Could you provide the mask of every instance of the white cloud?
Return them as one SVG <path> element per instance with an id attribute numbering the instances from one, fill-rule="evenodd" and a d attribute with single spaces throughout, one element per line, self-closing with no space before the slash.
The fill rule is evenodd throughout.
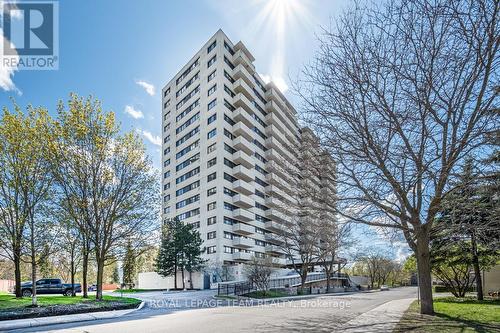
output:
<path id="1" fill-rule="evenodd" d="M 126 104 L 124 111 L 126 113 L 135 119 L 144 118 L 144 115 L 142 111 L 134 108 L 133 106 L 127 105 Z"/>
<path id="2" fill-rule="evenodd" d="M 283 93 L 285 93 L 288 89 L 289 88 L 284 78 L 280 76 L 276 76 L 264 74 L 259 74 L 259 75 L 266 84 L 270 82 L 273 82 L 279 90 Z"/>
<path id="3" fill-rule="evenodd" d="M 138 129 L 137 132 L 142 135 L 149 141 L 154 145 L 159 146 L 161 146 L 161 137 L 153 135 L 151 132 L 144 130 Z"/>
<path id="4" fill-rule="evenodd" d="M 12 79 L 14 72 L 18 70 L 17 67 L 9 66 L 0 66 L 0 88 L 6 91 L 15 91 L 18 95 L 22 94 L 20 90 L 16 87 Z M 3 48 L 4 42 L 9 42 L 5 37 L 3 33 L 3 29 L 0 28 L 0 60 L 3 64 Z M 18 60 L 20 56 L 16 55 L 16 63 Z"/>
<path id="5" fill-rule="evenodd" d="M 147 93 L 152 96 L 155 95 L 155 86 L 152 84 L 142 80 L 136 80 L 136 84 L 144 88 Z"/>

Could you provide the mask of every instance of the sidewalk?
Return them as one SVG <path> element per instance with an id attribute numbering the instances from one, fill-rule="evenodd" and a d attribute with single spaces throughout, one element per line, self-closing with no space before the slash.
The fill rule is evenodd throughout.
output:
<path id="1" fill-rule="evenodd" d="M 408 307 L 416 298 L 409 298 L 407 299 L 403 299 L 390 301 L 362 314 L 354 319 L 342 325 L 342 329 L 344 333 L 385 332 L 391 332 L 395 327 Z"/>
<path id="2" fill-rule="evenodd" d="M 4 321 L 0 321 L 0 332 L 17 329 L 59 324 L 107 319 L 117 318 L 141 309 L 145 304 L 143 301 L 138 308 L 134 309 L 121 310 L 96 312 L 79 314 L 75 314 L 58 316 L 54 316 L 35 318 L 21 319 Z"/>

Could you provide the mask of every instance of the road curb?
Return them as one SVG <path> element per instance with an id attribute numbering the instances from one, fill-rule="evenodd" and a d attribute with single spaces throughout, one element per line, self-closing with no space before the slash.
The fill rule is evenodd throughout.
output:
<path id="1" fill-rule="evenodd" d="M 256 298 L 252 298 L 244 296 L 237 296 L 233 299 L 229 299 L 219 298 L 216 294 L 212 297 L 217 300 L 240 301 L 240 300 L 247 301 L 245 300 L 254 301 L 259 303 L 284 302 L 298 300 L 304 300 L 311 299 L 319 297 L 324 297 L 324 296 L 328 297 L 337 296 L 354 295 L 364 293 L 368 293 L 381 292 L 378 290 L 371 290 L 369 291 L 353 291 L 330 293 L 325 293 L 315 294 L 301 295 L 271 298 L 260 299 Z"/>
<path id="2" fill-rule="evenodd" d="M 51 325 L 81 322 L 117 318 L 139 310 L 143 308 L 146 302 L 142 301 L 140 305 L 136 309 L 117 310 L 86 313 L 57 316 L 53 316 L 34 318 L 11 320 L 4 323 L 0 321 L 0 332 L 18 329 L 29 328 Z"/>

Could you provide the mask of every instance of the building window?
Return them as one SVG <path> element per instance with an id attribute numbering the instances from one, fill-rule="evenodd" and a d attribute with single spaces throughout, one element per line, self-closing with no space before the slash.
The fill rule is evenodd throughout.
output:
<path id="1" fill-rule="evenodd" d="M 185 142 L 195 135 L 199 132 L 199 126 L 197 126 L 197 127 L 190 131 L 178 140 L 176 142 L 176 147 L 178 147 Z"/>
<path id="2" fill-rule="evenodd" d="M 207 68 L 208 68 L 216 62 L 216 55 L 214 55 L 207 63 Z"/>
<path id="3" fill-rule="evenodd" d="M 207 247 L 207 254 L 212 254 L 216 253 L 216 246 L 211 246 Z"/>
<path id="4" fill-rule="evenodd" d="M 233 140 L 234 138 L 233 134 L 226 129 L 224 127 L 224 135 L 230 139 Z"/>
<path id="5" fill-rule="evenodd" d="M 224 43 L 224 48 L 232 55 L 234 55 L 234 51 L 233 50 L 225 40 Z"/>
<path id="6" fill-rule="evenodd" d="M 216 172 L 213 173 L 207 176 L 207 182 L 209 182 L 216 179 Z"/>
<path id="7" fill-rule="evenodd" d="M 164 195 L 164 202 L 168 202 L 170 199 L 170 195 L 166 195 L 165 197 Z"/>
<path id="8" fill-rule="evenodd" d="M 171 210 L 171 208 L 172 207 L 168 206 L 166 207 L 165 207 L 163 211 L 164 211 L 164 214 L 169 214 Z"/>
<path id="9" fill-rule="evenodd" d="M 207 211 L 210 211 L 215 209 L 216 207 L 216 202 L 212 202 L 208 204 L 207 205 Z"/>
<path id="10" fill-rule="evenodd" d="M 170 104 L 170 99 L 168 100 L 164 103 L 164 108 L 166 109 Z"/>
<path id="11" fill-rule="evenodd" d="M 207 154 L 208 154 L 216 150 L 216 143 L 214 143 L 207 147 Z"/>
<path id="12" fill-rule="evenodd" d="M 216 105 L 216 99 L 213 100 L 208 104 L 207 109 L 210 110 Z"/>
<path id="13" fill-rule="evenodd" d="M 200 169 L 199 167 L 198 167 L 194 169 L 177 178 L 176 180 L 176 184 L 178 184 L 187 179 L 199 173 Z"/>
<path id="14" fill-rule="evenodd" d="M 170 92 L 170 87 L 168 88 L 164 91 L 164 97 L 166 97 Z"/>
<path id="15" fill-rule="evenodd" d="M 165 160 L 163 164 L 165 168 L 166 167 L 169 165 L 170 165 L 170 159 L 166 159 L 168 160 Z"/>
<path id="16" fill-rule="evenodd" d="M 177 153 L 176 154 L 176 159 L 178 159 L 180 158 L 192 150 L 199 146 L 199 140 L 197 140 Z"/>
<path id="17" fill-rule="evenodd" d="M 236 124 L 235 123 L 230 117 L 225 114 L 224 115 L 224 120 L 232 126 Z"/>
<path id="18" fill-rule="evenodd" d="M 215 128 L 213 129 L 209 132 L 207 134 L 207 139 L 209 139 L 215 136 L 216 134 L 216 130 Z"/>
<path id="19" fill-rule="evenodd" d="M 232 168 L 233 168 L 237 165 L 235 163 L 225 158 L 224 159 L 224 164 L 229 167 Z"/>
<path id="20" fill-rule="evenodd" d="M 233 63 L 232 65 L 232 63 L 225 55 L 224 57 L 224 62 L 233 70 L 235 67 Z"/>
<path id="21" fill-rule="evenodd" d="M 176 203 L 176 209 L 179 209 L 195 202 L 199 201 L 200 197 L 200 195 L 198 194 L 194 196 L 183 200 Z"/>
<path id="22" fill-rule="evenodd" d="M 234 154 L 236 151 L 237 150 L 231 147 L 225 143 L 224 144 L 224 149 L 231 154 Z"/>
<path id="23" fill-rule="evenodd" d="M 207 168 L 209 168 L 215 165 L 216 163 L 216 158 L 214 158 L 210 160 L 207 162 Z"/>
<path id="24" fill-rule="evenodd" d="M 216 70 L 213 71 L 213 72 L 208 75 L 207 82 L 209 82 L 213 79 L 215 78 L 216 74 Z"/>
<path id="25" fill-rule="evenodd" d="M 207 190 L 207 196 L 212 196 L 210 195 L 216 194 L 216 187 L 214 187 Z"/>
<path id="26" fill-rule="evenodd" d="M 224 104 L 230 111 L 234 111 L 235 109 L 235 107 L 230 103 L 226 100 L 224 98 Z"/>
<path id="27" fill-rule="evenodd" d="M 231 75 L 224 70 L 224 76 L 232 83 L 236 82 L 235 81 L 231 76 Z"/>
<path id="28" fill-rule="evenodd" d="M 238 193 L 225 187 L 224 188 L 224 194 L 228 195 L 232 197 L 236 195 Z"/>
<path id="29" fill-rule="evenodd" d="M 207 53 L 210 53 L 216 46 L 216 41 L 214 41 L 207 49 Z"/>
<path id="30" fill-rule="evenodd" d="M 210 124 L 214 121 L 216 120 L 216 114 L 213 114 L 213 115 L 209 117 L 207 121 L 208 123 L 209 124 Z"/>
<path id="31" fill-rule="evenodd" d="M 191 71 L 199 65 L 199 58 L 197 58 L 182 74 L 176 81 L 176 85 L 178 85 L 182 80 L 188 76 Z"/>
<path id="32" fill-rule="evenodd" d="M 196 107 L 199 105 L 199 99 L 198 99 L 194 102 L 178 115 L 176 117 L 176 122 L 180 121 L 180 120 L 190 112 Z"/>
<path id="33" fill-rule="evenodd" d="M 184 161 L 176 166 L 176 171 L 179 171 L 186 167 L 195 162 L 199 159 L 200 153 L 198 153 L 192 156 L 193 157 L 188 158 Z"/>
<path id="34" fill-rule="evenodd" d="M 200 221 L 198 221 L 196 222 L 190 223 L 193 227 L 194 228 L 196 229 L 200 227 Z"/>
<path id="35" fill-rule="evenodd" d="M 233 210 L 238 209 L 238 207 L 226 202 L 224 202 L 224 207 L 226 210 L 235 211 Z"/>
<path id="36" fill-rule="evenodd" d="M 224 91 L 232 97 L 236 96 L 235 95 L 235 93 L 228 87 L 224 84 Z"/>
<path id="37" fill-rule="evenodd" d="M 176 134 L 178 134 L 188 127 L 200 118 L 200 112 L 197 112 L 197 113 L 181 125 L 176 129 Z"/>
<path id="38" fill-rule="evenodd" d="M 165 183 L 163 187 L 163 188 L 165 191 L 169 189 L 170 187 L 170 183 Z"/>
<path id="39" fill-rule="evenodd" d="M 216 237 L 216 231 L 211 231 L 213 232 L 208 232 L 207 235 L 207 240 L 210 239 L 215 239 Z"/>
<path id="40" fill-rule="evenodd" d="M 224 216 L 223 222 L 225 223 L 223 224 L 233 225 L 237 223 L 237 221 L 231 218 Z"/>
<path id="41" fill-rule="evenodd" d="M 234 182 L 238 179 L 226 173 L 224 173 L 224 179 L 225 179 L 231 182 Z"/>
<path id="42" fill-rule="evenodd" d="M 168 147 L 164 149 L 164 155 L 167 155 L 170 151 L 170 147 Z"/>
<path id="43" fill-rule="evenodd" d="M 200 181 L 198 180 L 176 191 L 176 197 L 188 192 L 193 189 L 198 188 L 200 184 Z"/>
<path id="44" fill-rule="evenodd" d="M 200 214 L 200 210 L 201 209 L 197 208 L 190 211 L 189 211 L 178 215 L 175 217 L 181 221 L 188 218 L 199 215 Z"/>
<path id="45" fill-rule="evenodd" d="M 168 171 L 164 173 L 164 179 L 168 178 L 169 176 L 170 178 L 170 171 Z"/>
<path id="46" fill-rule="evenodd" d="M 217 88 L 216 84 L 212 86 L 208 91 L 208 96 L 212 95 L 216 90 L 216 86 Z"/>
<path id="47" fill-rule="evenodd" d="M 207 219 L 207 225 L 211 225 L 216 224 L 216 216 L 214 216 Z"/>

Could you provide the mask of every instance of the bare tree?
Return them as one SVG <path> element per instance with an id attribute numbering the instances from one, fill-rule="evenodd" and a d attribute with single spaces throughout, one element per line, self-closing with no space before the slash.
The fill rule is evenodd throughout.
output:
<path id="1" fill-rule="evenodd" d="M 295 91 L 304 99 L 306 120 L 313 126 L 338 162 L 339 192 L 338 210 L 341 215 L 352 221 L 382 227 L 395 228 L 401 232 L 417 257 L 421 298 L 421 313 L 433 314 L 429 250 L 429 237 L 439 207 L 449 185 L 450 177 L 463 157 L 472 154 L 484 145 L 484 134 L 497 127 L 493 110 L 497 107 L 499 65 L 498 50 L 500 43 L 498 23 L 499 0 L 416 0 L 390 0 L 379 6 L 362 7 L 357 6 L 341 15 L 335 27 L 324 32 L 318 54 L 314 62 L 304 70 L 304 78 Z"/>
<path id="2" fill-rule="evenodd" d="M 273 273 L 275 265 L 272 258 L 270 257 L 263 259 L 254 257 L 245 267 L 245 273 L 247 280 L 255 285 L 258 291 L 262 291 L 265 296 L 269 289 L 271 274 Z"/>

